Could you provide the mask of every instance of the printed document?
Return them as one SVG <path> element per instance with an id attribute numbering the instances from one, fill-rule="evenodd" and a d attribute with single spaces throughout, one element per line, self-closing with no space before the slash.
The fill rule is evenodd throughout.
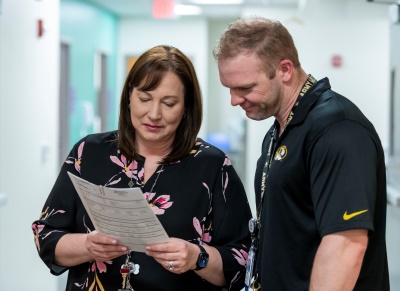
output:
<path id="1" fill-rule="evenodd" d="M 133 251 L 142 252 L 146 252 L 145 245 L 155 243 L 165 243 L 168 239 L 168 235 L 146 200 L 140 188 L 111 188 L 93 184 L 69 172 L 68 173 L 74 186 L 97 231 L 103 234 L 116 238 L 120 244 L 126 245 Z"/>

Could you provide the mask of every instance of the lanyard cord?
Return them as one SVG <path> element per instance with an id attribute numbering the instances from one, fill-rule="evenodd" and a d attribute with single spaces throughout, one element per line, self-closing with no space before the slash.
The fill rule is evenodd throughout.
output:
<path id="1" fill-rule="evenodd" d="M 274 144 L 275 142 L 275 137 L 277 129 L 277 122 L 276 122 L 272 131 L 268 148 L 268 154 L 267 152 L 266 162 L 264 165 L 261 182 L 261 198 L 258 206 L 256 211 L 257 219 L 260 222 L 262 206 L 265 194 L 266 186 L 268 175 L 269 170 L 273 161 L 273 157 L 274 157 L 273 153 L 275 150 Z M 308 75 L 308 78 L 304 84 L 300 92 L 296 102 L 293 107 L 286 121 L 285 128 L 292 120 L 294 116 L 294 110 L 298 105 L 301 99 L 316 81 L 316 80 L 312 75 Z"/>
<path id="2" fill-rule="evenodd" d="M 268 173 L 273 160 L 272 149 L 275 139 L 275 133 L 277 129 L 276 123 L 271 134 L 270 140 L 268 148 L 268 153 L 266 158 L 266 162 L 264 165 L 262 176 L 261 187 L 261 198 L 256 212 L 257 214 L 257 220 L 260 221 L 261 211 L 262 207 L 262 203 L 264 198 Z"/>
<path id="3" fill-rule="evenodd" d="M 250 286 L 253 290 L 260 290 L 261 286 L 259 280 L 259 271 L 258 269 L 259 265 L 257 257 L 258 257 L 258 246 L 260 239 L 261 217 L 263 201 L 265 196 L 268 174 L 270 168 L 273 161 L 275 149 L 275 141 L 277 140 L 276 135 L 278 124 L 276 120 L 271 135 L 266 160 L 264 165 L 261 183 L 261 195 L 259 204 L 257 208 L 257 218 L 254 222 L 253 218 L 249 222 L 249 229 L 252 235 L 252 245 L 250 249 L 246 270 L 245 286 L 245 290 L 248 291 Z M 285 128 L 292 120 L 294 116 L 294 110 L 299 104 L 300 100 L 312 86 L 317 81 L 312 75 L 308 75 L 308 78 L 304 84 L 290 113 L 286 121 Z M 253 277 L 253 267 L 255 276 Z M 252 277 L 254 282 L 251 283 Z"/>

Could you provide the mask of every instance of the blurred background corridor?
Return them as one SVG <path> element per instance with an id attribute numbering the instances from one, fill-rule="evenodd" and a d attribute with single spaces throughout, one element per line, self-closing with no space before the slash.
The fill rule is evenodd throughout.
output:
<path id="1" fill-rule="evenodd" d="M 117 129 L 119 99 L 127 72 L 140 54 L 154 45 L 163 44 L 175 46 L 191 58 L 196 69 L 203 94 L 204 114 L 200 137 L 218 146 L 227 153 L 243 181 L 254 214 L 255 210 L 253 177 L 263 137 L 274 120 L 258 121 L 247 120 L 242 109 L 231 106 L 229 91 L 220 84 L 217 67 L 212 54 L 212 50 L 219 36 L 233 19 L 239 16 L 258 15 L 281 21 L 292 33 L 304 69 L 318 79 L 328 76 L 334 89 L 352 100 L 374 124 L 386 152 L 388 182 L 387 247 L 392 290 L 400 291 L 400 0 L 238 0 L 232 1 L 172 0 L 0 0 L 0 291 L 30 290 L 35 291 L 60 291 L 65 289 L 65 275 L 53 277 L 37 255 L 30 223 L 38 218 L 43 204 L 72 145 L 87 134 Z"/>

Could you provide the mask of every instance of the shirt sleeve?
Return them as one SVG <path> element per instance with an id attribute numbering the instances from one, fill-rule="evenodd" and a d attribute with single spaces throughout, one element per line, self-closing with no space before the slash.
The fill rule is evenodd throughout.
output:
<path id="1" fill-rule="evenodd" d="M 76 232 L 73 227 L 76 225 L 75 220 L 77 208 L 76 203 L 81 202 L 67 173 L 70 172 L 75 175 L 80 176 L 82 156 L 85 140 L 81 139 L 72 149 L 62 167 L 55 183 L 45 203 L 41 213 L 39 219 L 33 222 L 32 227 L 35 243 L 40 257 L 50 270 L 52 274 L 59 275 L 66 271 L 68 268 L 59 266 L 54 263 L 55 248 L 60 238 L 67 233 Z"/>
<path id="2" fill-rule="evenodd" d="M 248 226 L 248 222 L 251 217 L 251 212 L 246 194 L 242 183 L 228 158 L 225 158 L 225 162 L 221 168 L 220 174 L 214 187 L 213 192 L 213 237 L 212 244 L 221 254 L 225 279 L 227 284 L 228 290 L 240 290 L 244 287 L 245 267 L 246 263 L 251 241 Z"/>
<path id="3" fill-rule="evenodd" d="M 366 129 L 356 122 L 346 120 L 336 123 L 328 127 L 310 149 L 310 169 L 311 189 L 317 224 L 321 236 L 331 233 L 352 229 L 362 229 L 373 230 L 373 221 L 375 206 L 375 197 L 377 189 L 377 178 L 378 150 L 375 141 Z"/>

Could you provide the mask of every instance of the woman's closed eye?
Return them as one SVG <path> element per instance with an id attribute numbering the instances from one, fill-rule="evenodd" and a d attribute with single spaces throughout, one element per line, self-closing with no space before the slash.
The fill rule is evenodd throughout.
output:
<path id="1" fill-rule="evenodd" d="M 150 98 L 145 98 L 139 97 L 139 100 L 143 103 L 150 101 Z"/>
<path id="2" fill-rule="evenodd" d="M 167 106 L 168 107 L 172 107 L 176 104 L 174 103 L 164 102 L 163 104 Z"/>

